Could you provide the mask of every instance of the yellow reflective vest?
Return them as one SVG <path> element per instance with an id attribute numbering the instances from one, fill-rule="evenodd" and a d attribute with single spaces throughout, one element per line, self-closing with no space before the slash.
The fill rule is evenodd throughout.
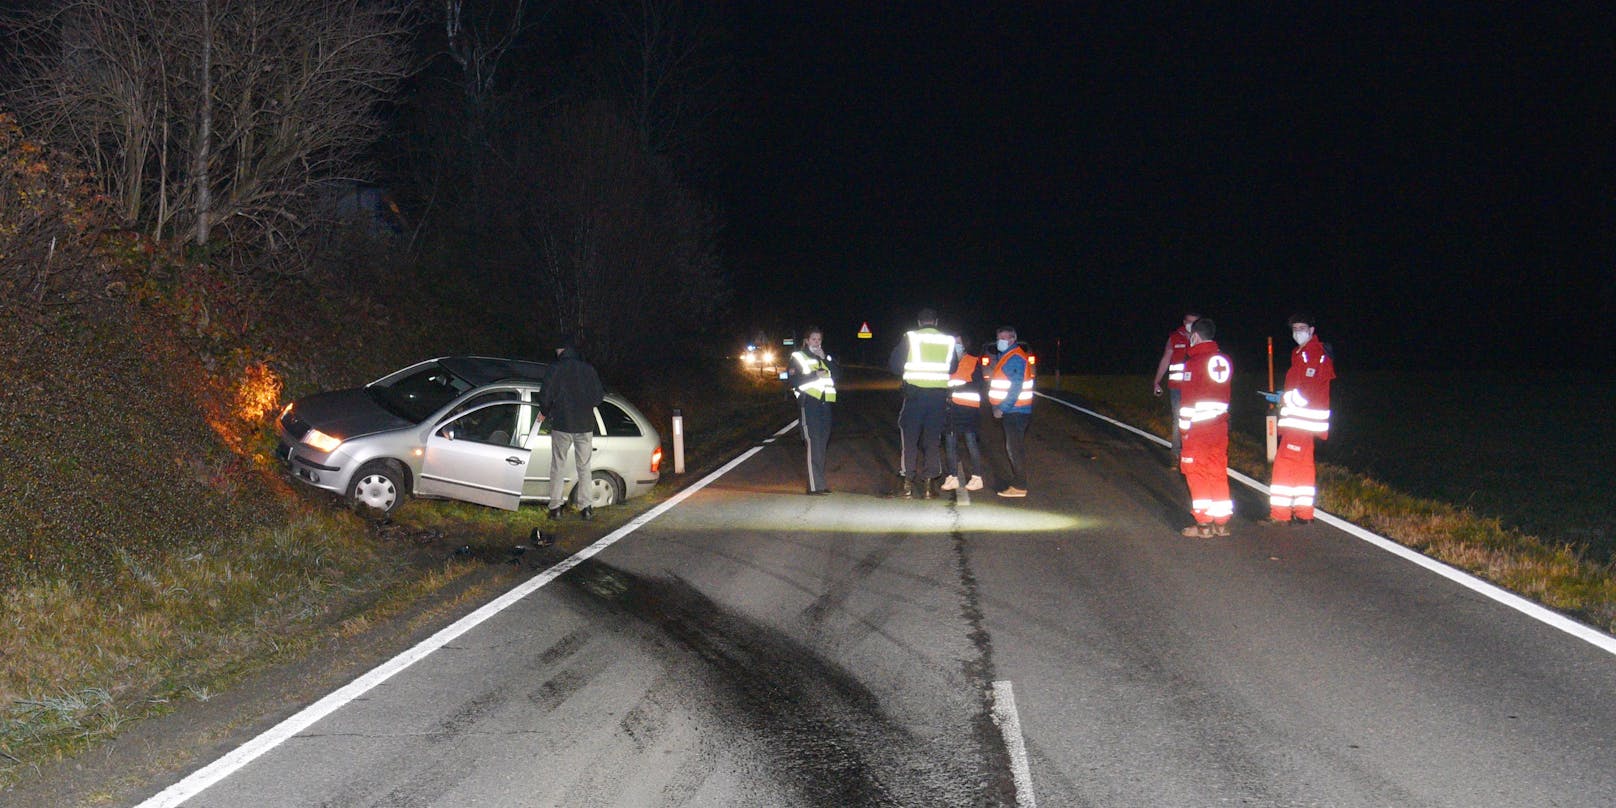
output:
<path id="1" fill-rule="evenodd" d="M 948 387 L 951 361 L 956 341 L 955 337 L 928 327 L 906 333 L 907 353 L 902 376 L 903 381 L 916 387 L 942 389 Z"/>
<path id="2" fill-rule="evenodd" d="M 827 362 L 812 354 L 805 351 L 795 351 L 791 355 L 796 377 L 802 377 L 815 373 L 819 374 L 817 378 L 796 385 L 793 392 L 799 395 L 808 395 L 828 403 L 833 403 L 837 400 L 833 377 Z"/>

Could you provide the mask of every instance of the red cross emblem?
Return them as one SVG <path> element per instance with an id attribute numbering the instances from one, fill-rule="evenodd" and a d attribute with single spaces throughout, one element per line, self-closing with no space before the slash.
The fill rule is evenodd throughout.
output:
<path id="1" fill-rule="evenodd" d="M 1228 382 L 1231 374 L 1232 368 L 1229 362 L 1222 355 L 1216 355 L 1208 362 L 1208 371 L 1211 378 L 1215 383 L 1224 384 Z"/>

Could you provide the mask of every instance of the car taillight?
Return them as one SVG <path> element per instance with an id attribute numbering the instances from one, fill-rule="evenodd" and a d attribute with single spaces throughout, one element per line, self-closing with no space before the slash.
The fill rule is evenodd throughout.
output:
<path id="1" fill-rule="evenodd" d="M 650 467 L 650 473 L 658 475 L 663 454 L 661 447 L 657 447 L 652 453 Z"/>

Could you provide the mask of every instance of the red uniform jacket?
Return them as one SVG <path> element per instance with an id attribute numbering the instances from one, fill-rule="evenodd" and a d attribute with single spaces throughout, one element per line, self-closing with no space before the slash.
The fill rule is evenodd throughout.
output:
<path id="1" fill-rule="evenodd" d="M 1167 376 L 1169 387 L 1175 389 L 1182 389 L 1184 365 L 1186 354 L 1189 347 L 1189 334 L 1185 328 L 1181 327 L 1170 334 L 1167 341 L 1167 349 L 1170 353 L 1170 357 Z"/>
<path id="2" fill-rule="evenodd" d="M 1277 426 L 1282 429 L 1293 429 L 1310 433 L 1322 438 L 1328 438 L 1330 411 L 1330 382 L 1335 377 L 1333 360 L 1326 351 L 1323 344 L 1315 335 L 1309 342 L 1293 350 L 1290 366 L 1285 378 L 1284 388 Z"/>
<path id="3" fill-rule="evenodd" d="M 1227 424 L 1232 372 L 1232 364 L 1226 356 L 1220 353 L 1216 341 L 1204 341 L 1188 349 L 1185 360 L 1184 377 L 1180 395 L 1179 428 L 1188 436 L 1194 429 L 1214 424 Z"/>

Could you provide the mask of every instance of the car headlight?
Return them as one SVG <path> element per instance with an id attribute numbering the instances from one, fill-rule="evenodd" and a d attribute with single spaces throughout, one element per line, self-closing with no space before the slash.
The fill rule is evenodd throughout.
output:
<path id="1" fill-rule="evenodd" d="M 329 454 L 342 444 L 342 440 L 326 434 L 316 429 L 310 429 L 300 441 L 322 452 Z"/>

